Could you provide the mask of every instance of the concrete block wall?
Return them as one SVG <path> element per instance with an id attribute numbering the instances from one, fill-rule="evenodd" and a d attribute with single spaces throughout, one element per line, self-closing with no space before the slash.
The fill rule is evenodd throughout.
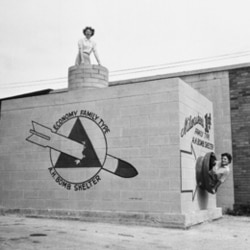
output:
<path id="1" fill-rule="evenodd" d="M 81 216 L 89 220 L 95 218 L 110 221 L 121 221 L 159 226 L 186 227 L 210 218 L 218 218 L 221 210 L 217 210 L 212 197 L 210 201 L 209 211 L 198 206 L 198 195 L 193 206 L 190 201 L 186 202 L 182 192 L 182 186 L 188 183 L 194 170 L 194 166 L 190 167 L 192 174 L 183 178 L 181 164 L 180 128 L 183 124 L 183 118 L 187 111 L 187 106 L 194 103 L 189 109 L 193 112 L 202 112 L 207 109 L 211 110 L 211 104 L 185 83 L 178 78 L 174 78 L 99 89 L 80 89 L 24 98 L 3 101 L 1 109 L 0 132 L 1 136 L 0 143 L 0 206 L 4 209 L 17 210 L 33 213 L 43 213 Z M 119 166 L 134 166 L 138 174 L 130 178 L 122 167 L 118 172 Z M 74 154 L 78 149 L 80 156 Z M 211 217 L 211 209 L 215 210 Z M 199 101 L 206 104 L 199 105 Z M 91 147 L 88 138 L 92 142 Z M 84 157 L 89 161 L 85 162 Z"/>
<path id="2" fill-rule="evenodd" d="M 235 200 L 235 207 L 238 208 L 250 207 L 250 189 L 249 185 L 250 175 L 249 165 L 250 157 L 250 94 L 250 68 L 249 67 L 245 68 L 241 68 L 232 70 L 229 71 L 230 85 L 231 114 L 232 128 L 233 157 L 234 167 Z"/>
<path id="3" fill-rule="evenodd" d="M 183 84 L 179 90 L 180 109 L 179 116 L 180 114 L 180 147 L 181 169 L 181 185 L 182 207 L 182 213 L 192 213 L 199 212 L 202 210 L 208 210 L 216 208 L 216 196 L 210 194 L 205 191 L 198 188 L 196 180 L 196 161 L 200 156 L 204 156 L 205 154 L 214 150 L 214 130 L 213 107 L 212 102 L 191 87 L 187 84 Z"/>
<path id="4" fill-rule="evenodd" d="M 81 89 L 47 95 L 2 101 L 0 128 L 0 204 L 3 209 L 18 209 L 39 211 L 58 210 L 93 212 L 100 211 L 114 214 L 121 213 L 126 213 L 166 215 L 159 223 L 169 223 L 174 219 L 170 215 L 181 215 L 180 179 L 179 170 L 180 166 L 178 134 L 179 123 L 178 118 L 178 97 L 179 79 L 166 80 L 100 89 Z M 88 119 L 94 121 L 93 114 L 98 115 L 99 123 L 107 141 L 108 154 L 129 163 L 137 169 L 138 175 L 133 178 L 123 178 L 102 169 L 98 173 L 98 179 L 86 184 L 81 191 L 74 191 L 74 184 L 70 185 L 70 190 L 54 171 L 48 170 L 52 167 L 54 150 L 41 144 L 41 138 L 33 144 L 26 140 L 35 129 L 31 123 L 39 124 L 41 129 L 53 134 L 61 134 L 67 138 L 74 121 L 78 118 L 82 120 L 87 117 L 77 117 L 82 113 L 89 111 Z M 66 174 L 63 179 L 73 178 L 71 174 Z M 180 224 L 184 218 L 180 217 L 180 221 L 173 223 Z M 84 182 L 88 178 L 82 172 Z M 59 147 L 60 142 L 55 139 L 55 143 Z M 91 128 L 86 132 L 91 133 Z M 113 167 L 105 165 L 105 168 Z M 109 164 L 108 160 L 105 164 Z"/>
<path id="5" fill-rule="evenodd" d="M 192 87 L 197 90 L 203 95 L 213 102 L 214 118 L 214 129 L 215 133 L 214 138 L 215 150 L 216 156 L 220 158 L 220 154 L 224 152 L 232 153 L 232 133 L 231 126 L 230 103 L 230 95 L 229 76 L 228 71 L 219 71 L 217 72 L 203 73 L 199 73 L 192 75 L 184 76 L 180 79 L 182 79 Z M 219 188 L 217 195 L 217 205 L 223 208 L 223 210 L 232 209 L 234 204 L 234 183 L 233 179 L 234 173 L 233 169 L 234 165 L 233 163 L 230 176 L 223 185 Z"/>

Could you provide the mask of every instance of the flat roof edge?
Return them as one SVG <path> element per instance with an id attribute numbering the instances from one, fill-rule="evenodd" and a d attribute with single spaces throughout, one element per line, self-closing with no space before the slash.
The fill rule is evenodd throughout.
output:
<path id="1" fill-rule="evenodd" d="M 23 98 L 28 97 L 37 96 L 44 95 L 48 94 L 54 90 L 52 89 L 45 89 L 41 90 L 25 93 L 13 96 L 8 97 L 0 98 L 0 101 L 3 101 L 13 99 Z"/>
<path id="2" fill-rule="evenodd" d="M 152 76 L 147 76 L 135 78 L 128 79 L 122 80 L 115 80 L 110 82 L 110 86 L 128 84 L 148 81 L 157 80 L 170 78 L 187 76 L 191 75 L 208 73 L 222 71 L 227 71 L 240 68 L 250 67 L 250 63 L 242 63 L 240 64 L 230 65 L 214 67 L 201 69 L 190 70 L 186 71 L 182 71 L 171 73 L 160 74 Z"/>

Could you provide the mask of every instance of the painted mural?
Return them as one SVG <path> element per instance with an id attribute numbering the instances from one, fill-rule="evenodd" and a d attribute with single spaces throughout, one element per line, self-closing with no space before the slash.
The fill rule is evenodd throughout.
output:
<path id="1" fill-rule="evenodd" d="M 180 142 L 181 170 L 181 193 L 191 193 L 190 199 L 194 202 L 197 189 L 196 176 L 196 161 L 199 156 L 204 156 L 206 153 L 214 151 L 214 133 L 212 105 L 209 106 L 205 109 L 201 107 L 198 112 L 196 106 L 196 111 L 189 109 L 189 114 L 182 115 L 180 122 L 181 129 L 180 132 Z"/>
<path id="2" fill-rule="evenodd" d="M 105 171 L 111 174 L 124 178 L 131 178 L 138 175 L 136 168 L 129 163 L 108 153 L 108 147 L 106 135 L 111 132 L 108 126 L 100 116 L 88 110 L 73 110 L 60 117 L 54 124 L 52 128 L 46 126 L 35 121 L 32 121 L 32 129 L 29 130 L 31 134 L 26 140 L 41 147 L 49 149 L 48 157 L 50 157 L 51 165 L 48 169 L 52 178 L 54 179 L 56 183 L 67 190 L 82 191 L 87 190 L 98 184 L 101 180 L 100 171 Z"/>

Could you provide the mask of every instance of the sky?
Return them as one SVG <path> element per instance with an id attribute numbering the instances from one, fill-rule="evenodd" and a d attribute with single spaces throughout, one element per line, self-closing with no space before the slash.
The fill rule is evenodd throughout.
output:
<path id="1" fill-rule="evenodd" d="M 246 62 L 250 62 L 250 17 L 249 13 L 250 5 L 250 0 L 95 0 L 0 0 L 0 98 L 6 97 L 48 88 L 57 89 L 67 87 L 67 80 L 68 68 L 74 65 L 77 52 L 77 41 L 83 37 L 82 31 L 84 27 L 91 26 L 96 30 L 93 39 L 97 44 L 98 52 L 102 65 L 109 69 L 111 80 L 124 79 L 167 72 L 202 68 Z M 95 57 L 91 57 L 92 61 L 96 65 Z"/>

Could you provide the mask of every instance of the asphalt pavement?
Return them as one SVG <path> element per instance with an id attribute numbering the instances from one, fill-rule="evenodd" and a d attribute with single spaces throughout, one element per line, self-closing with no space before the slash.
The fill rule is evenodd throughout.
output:
<path id="1" fill-rule="evenodd" d="M 194 226 L 186 230 L 179 229 L 159 228 L 141 226 L 137 226 L 92 222 L 91 223 L 78 220 L 70 220 L 39 218 L 31 218 L 18 215 L 0 215 L 0 250 L 28 250 L 32 249 L 75 250 L 73 249 L 94 250 L 108 249 L 115 250 L 122 250 L 126 249 L 133 250 L 175 249 L 188 250 L 210 250 L 214 249 L 221 250 L 250 250 L 250 217 L 223 216 L 223 218 L 215 221 L 209 222 Z"/>

